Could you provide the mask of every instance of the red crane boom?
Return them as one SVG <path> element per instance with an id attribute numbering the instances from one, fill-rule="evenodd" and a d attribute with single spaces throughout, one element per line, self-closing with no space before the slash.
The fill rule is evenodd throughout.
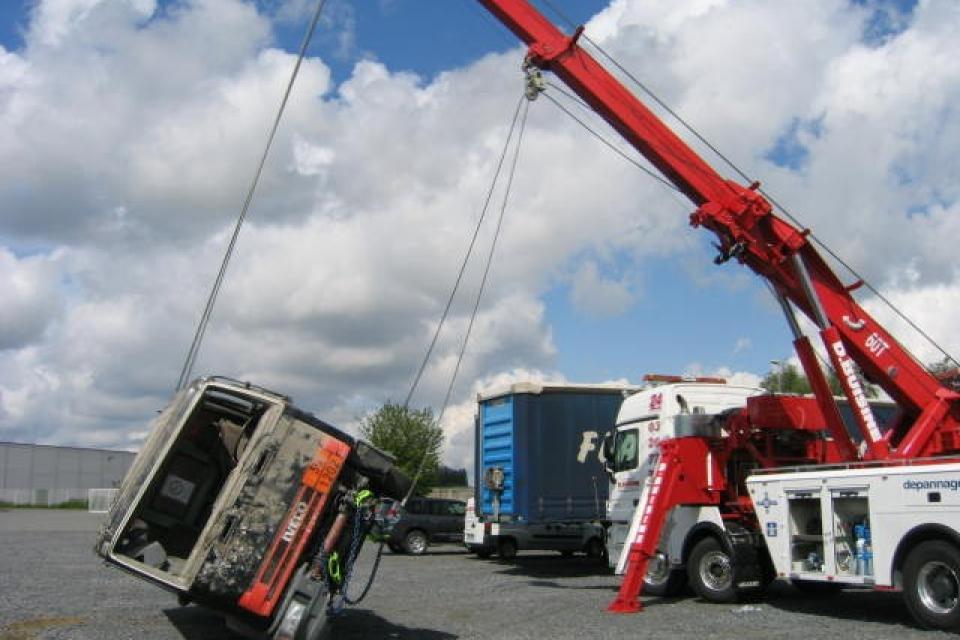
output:
<path id="1" fill-rule="evenodd" d="M 691 225 L 709 228 L 719 239 L 719 263 L 735 258 L 772 283 L 796 338 L 796 349 L 841 454 L 849 460 L 858 458 L 855 445 L 844 425 L 810 343 L 801 333 L 788 300 L 815 323 L 860 426 L 871 459 L 907 459 L 960 451 L 960 394 L 947 387 L 914 358 L 852 298 L 851 292 L 862 284 L 844 285 L 808 240 L 809 230 L 799 229 L 773 213 L 771 203 L 757 191 L 759 184 L 744 186 L 722 177 L 577 43 L 583 27 L 570 36 L 563 33 L 526 0 L 478 0 L 528 46 L 527 64 L 552 72 L 586 102 L 697 206 L 690 218 Z M 883 388 L 900 406 L 899 420 L 883 434 L 868 405 L 860 375 Z"/>

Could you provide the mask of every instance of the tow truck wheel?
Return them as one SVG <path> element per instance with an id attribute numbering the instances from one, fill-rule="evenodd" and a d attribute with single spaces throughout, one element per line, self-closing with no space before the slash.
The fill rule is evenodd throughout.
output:
<path id="1" fill-rule="evenodd" d="M 594 559 L 603 558 L 605 550 L 603 542 L 598 538 L 594 537 L 589 540 L 585 548 L 585 552 L 588 557 Z"/>
<path id="2" fill-rule="evenodd" d="M 904 588 L 904 600 L 914 619 L 923 627 L 939 629 L 952 629 L 960 626 L 960 552 L 955 545 L 944 541 L 933 540 L 919 544 L 909 553 L 903 566 Z"/>
<path id="3" fill-rule="evenodd" d="M 663 553 L 658 553 L 649 561 L 647 573 L 644 580 L 643 593 L 649 595 L 663 597 L 669 597 L 677 595 L 682 591 L 686 578 L 686 572 L 681 569 L 671 569 L 668 558 Z"/>
<path id="4" fill-rule="evenodd" d="M 421 530 L 412 530 L 405 535 L 404 544 L 404 548 L 410 555 L 422 555 L 427 550 L 428 542 L 426 535 Z"/>
<path id="5" fill-rule="evenodd" d="M 698 542 L 691 552 L 687 567 L 687 571 L 691 588 L 702 598 L 712 603 L 731 603 L 736 601 L 738 595 L 734 583 L 734 567 L 729 553 L 715 537 L 707 537 Z"/>
<path id="6" fill-rule="evenodd" d="M 498 543 L 498 555 L 501 560 L 511 560 L 515 558 L 517 554 L 517 542 L 511 538 L 501 538 Z"/>

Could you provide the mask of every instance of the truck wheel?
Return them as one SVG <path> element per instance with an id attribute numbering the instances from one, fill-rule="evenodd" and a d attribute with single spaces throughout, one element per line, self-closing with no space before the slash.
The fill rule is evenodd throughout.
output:
<path id="1" fill-rule="evenodd" d="M 664 554 L 658 553 L 649 561 L 647 573 L 644 580 L 643 593 L 649 595 L 661 597 L 669 597 L 677 595 L 681 592 L 686 581 L 686 572 L 681 569 L 671 569 L 668 559 Z"/>
<path id="2" fill-rule="evenodd" d="M 475 552 L 478 557 L 482 559 L 489 559 L 492 554 L 492 550 L 488 549 L 482 549 Z"/>
<path id="3" fill-rule="evenodd" d="M 501 538 L 498 543 L 498 555 L 501 560 L 511 560 L 515 558 L 518 550 L 516 541 L 511 538 Z"/>
<path id="4" fill-rule="evenodd" d="M 604 545 L 599 538 L 594 537 L 589 540 L 585 548 L 585 552 L 588 557 L 594 559 L 603 558 L 605 549 Z"/>
<path id="5" fill-rule="evenodd" d="M 955 545 L 943 541 L 933 540 L 921 543 L 911 550 L 903 566 L 904 588 L 904 600 L 911 614 L 920 625 L 927 628 L 950 629 L 960 626 L 960 552 Z"/>
<path id="6" fill-rule="evenodd" d="M 425 553 L 428 545 L 428 541 L 425 533 L 419 530 L 412 530 L 405 535 L 404 544 L 404 548 L 410 555 L 421 555 Z"/>
<path id="7" fill-rule="evenodd" d="M 738 595 L 734 583 L 734 568 L 731 557 L 719 540 L 711 536 L 701 540 L 696 544 L 691 552 L 687 567 L 687 571 L 691 588 L 702 598 L 712 603 L 731 603 L 736 601 Z"/>

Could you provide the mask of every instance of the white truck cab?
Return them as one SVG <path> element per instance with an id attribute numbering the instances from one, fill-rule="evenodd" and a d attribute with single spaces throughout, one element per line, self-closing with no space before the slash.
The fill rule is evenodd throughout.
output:
<path id="1" fill-rule="evenodd" d="M 615 430 L 605 438 L 604 447 L 611 484 L 607 506 L 608 531 L 607 544 L 609 562 L 619 575 L 625 571 L 626 555 L 622 551 L 643 485 L 651 471 L 650 459 L 661 440 L 688 435 L 709 435 L 696 432 L 706 424 L 704 420 L 684 420 L 683 416 L 715 415 L 743 407 L 748 397 L 766 392 L 760 388 L 725 384 L 722 380 L 660 376 L 650 377 L 668 382 L 648 387 L 624 399 L 617 417 Z M 651 562 L 644 590 L 652 595 L 661 593 L 671 572 L 680 569 L 682 539 L 672 540 L 671 531 L 687 532 L 700 521 L 711 521 L 722 527 L 721 516 L 715 507 L 677 507 L 672 513 L 661 538 L 661 548 L 656 559 Z"/>

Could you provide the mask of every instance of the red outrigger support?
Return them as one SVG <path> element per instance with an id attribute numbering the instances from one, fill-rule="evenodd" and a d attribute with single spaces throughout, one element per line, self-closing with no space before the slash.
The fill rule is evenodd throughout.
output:
<path id="1" fill-rule="evenodd" d="M 711 446 L 715 441 L 701 437 L 685 437 L 660 442 L 660 453 L 652 463 L 653 471 L 642 492 L 627 539 L 632 541 L 628 550 L 627 569 L 616 599 L 608 606 L 608 611 L 616 613 L 635 613 L 643 608 L 639 598 L 650 560 L 654 557 L 664 524 L 673 507 L 684 504 L 716 505 L 726 485 L 718 458 Z"/>

